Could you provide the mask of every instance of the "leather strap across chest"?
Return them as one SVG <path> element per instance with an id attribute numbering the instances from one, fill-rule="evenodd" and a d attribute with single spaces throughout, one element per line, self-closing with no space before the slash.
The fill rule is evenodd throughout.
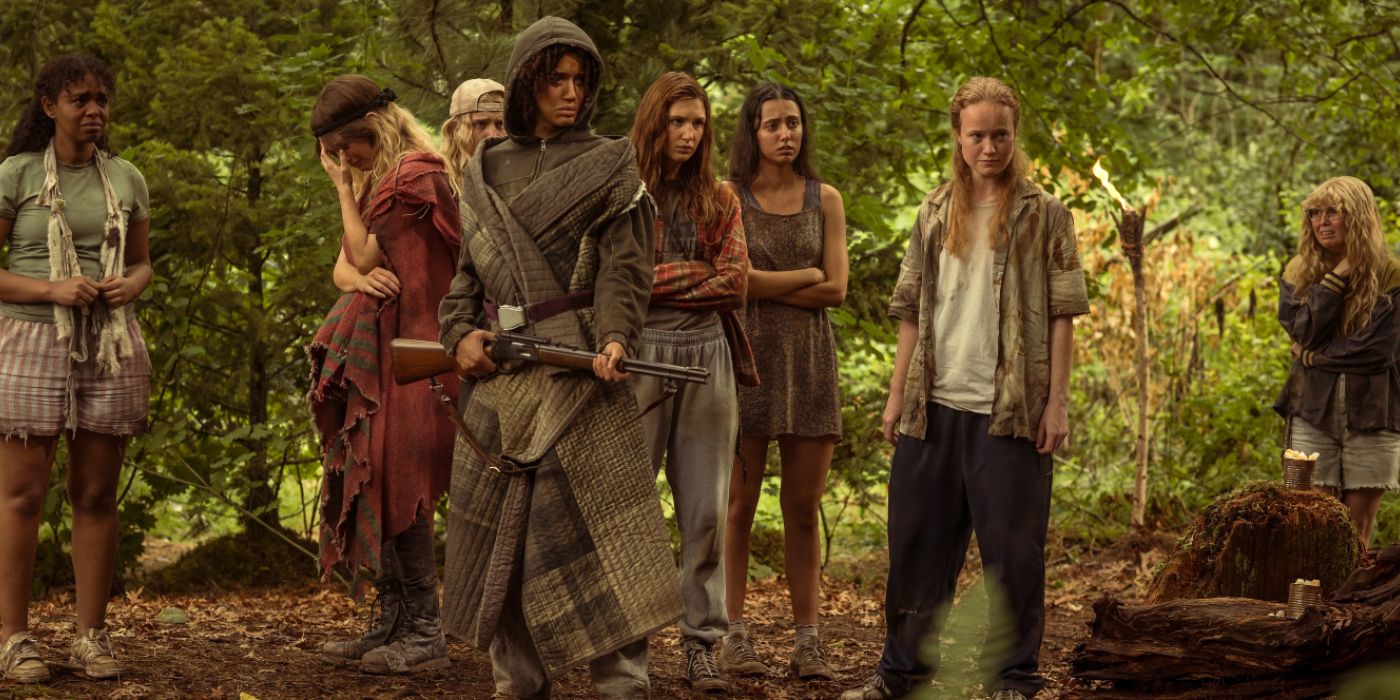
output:
<path id="1" fill-rule="evenodd" d="M 568 311 L 576 310 L 592 306 L 594 301 L 594 291 L 590 289 L 562 295 L 540 302 L 523 306 L 501 305 L 489 300 L 484 301 L 483 308 L 488 319 L 499 323 L 504 330 L 513 331 L 522 328 L 528 323 L 534 323 Z"/>

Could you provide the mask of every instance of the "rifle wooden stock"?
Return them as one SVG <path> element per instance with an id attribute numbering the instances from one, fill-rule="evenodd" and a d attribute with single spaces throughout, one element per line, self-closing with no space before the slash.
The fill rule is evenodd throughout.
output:
<path id="1" fill-rule="evenodd" d="M 403 385 L 423 380 L 437 375 L 457 372 L 456 359 L 447 355 L 440 342 L 400 338 L 391 340 L 391 348 L 393 371 L 396 384 Z"/>

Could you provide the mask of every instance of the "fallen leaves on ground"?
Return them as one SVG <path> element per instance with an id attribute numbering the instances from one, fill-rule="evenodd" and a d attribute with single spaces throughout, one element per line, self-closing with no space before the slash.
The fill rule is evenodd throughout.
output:
<path id="1" fill-rule="evenodd" d="M 335 586 L 301 586 L 285 588 L 187 596 L 158 596 L 138 590 L 111 600 L 108 619 L 112 639 L 127 672 L 118 681 L 91 681 L 60 665 L 73 638 L 71 593 L 61 593 L 31 607 L 32 631 L 54 672 L 54 680 L 45 687 L 26 687 L 0 681 L 0 693 L 21 697 L 100 698 L 114 700 L 199 697 L 224 700 L 302 698 L 490 698 L 493 689 L 488 655 L 453 643 L 451 668 L 409 677 L 378 677 L 322 663 L 318 647 L 327 640 L 355 635 L 364 628 L 372 613 L 369 604 L 356 605 Z M 878 659 L 883 639 L 883 587 L 825 583 L 821 633 L 838 680 L 812 683 L 788 678 L 787 664 L 794 635 L 785 581 L 779 578 L 751 583 L 746 615 L 759 653 L 774 673 L 765 679 L 734 678 L 735 697 L 781 700 L 836 697 L 842 689 L 867 679 Z M 1140 597 L 1150 565 L 1145 557 L 1117 558 L 1108 551 L 1085 563 L 1061 556 L 1047 575 L 1047 621 L 1041 668 L 1050 683 L 1038 699 L 1054 700 L 1078 696 L 1077 686 L 1068 679 L 1068 655 L 1086 636 L 1094 601 L 1107 592 L 1128 600 Z M 684 679 L 684 657 L 675 626 L 652 638 L 650 670 L 655 698 L 692 698 Z M 570 700 L 593 697 L 585 667 L 555 682 L 552 697 Z M 958 590 L 963 593 L 981 575 L 974 548 Z M 157 622 L 161 610 L 177 607 L 188 616 L 188 624 L 174 625 Z M 960 657 L 967 641 L 958 639 Z"/>

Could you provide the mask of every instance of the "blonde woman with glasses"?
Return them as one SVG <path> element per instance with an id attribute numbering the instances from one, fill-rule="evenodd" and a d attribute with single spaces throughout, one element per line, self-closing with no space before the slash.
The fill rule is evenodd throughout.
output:
<path id="1" fill-rule="evenodd" d="M 1383 494 L 1400 486 L 1400 377 L 1397 373 L 1397 351 L 1400 347 L 1400 315 L 1396 309 L 1400 290 L 1400 264 L 1391 256 L 1383 239 L 1378 209 L 1370 187 L 1358 178 L 1343 176 L 1327 180 L 1305 198 L 1297 255 L 1287 264 L 1280 286 L 1278 319 L 1292 340 L 1293 365 L 1275 408 L 1288 421 L 1289 447 L 1308 453 L 1319 453 L 1315 482 L 1320 489 L 1336 496 L 1348 507 L 1364 546 L 1368 546 Z"/>

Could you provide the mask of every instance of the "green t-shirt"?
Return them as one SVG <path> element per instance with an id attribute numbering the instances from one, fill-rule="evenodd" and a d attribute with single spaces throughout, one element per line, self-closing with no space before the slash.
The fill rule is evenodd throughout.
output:
<path id="1" fill-rule="evenodd" d="M 18 153 L 0 162 L 0 217 L 15 221 L 9 236 L 9 272 L 48 281 L 50 275 L 49 254 L 47 242 L 50 209 L 36 203 L 44 180 L 44 152 Z M 59 162 L 58 182 L 65 205 L 64 213 L 74 236 L 74 244 L 83 274 L 95 280 L 101 277 L 100 253 L 103 240 L 106 211 L 101 178 L 94 163 L 76 166 Z M 115 156 L 107 160 L 108 175 L 129 225 L 149 219 L 149 203 L 147 187 L 143 175 L 130 163 Z M 25 304 L 0 302 L 0 315 L 27 321 L 53 322 L 53 309 L 50 303 Z"/>

